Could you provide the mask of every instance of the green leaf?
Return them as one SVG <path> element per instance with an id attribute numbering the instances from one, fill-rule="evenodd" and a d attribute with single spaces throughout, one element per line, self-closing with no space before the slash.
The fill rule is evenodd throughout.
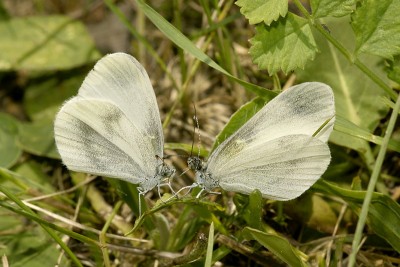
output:
<path id="1" fill-rule="evenodd" d="M 87 62 L 97 60 L 101 56 L 95 48 L 92 40 L 82 23 L 72 20 L 68 17 L 64 16 L 37 16 L 31 17 L 12 18 L 11 20 L 0 21 L 0 35 L 2 39 L 0 43 L 0 70 L 4 71 L 17 70 L 28 70 L 41 71 L 67 69 L 82 65 Z"/>
<path id="2" fill-rule="evenodd" d="M 155 248 L 159 249 L 160 250 L 166 250 L 167 248 L 171 230 L 170 227 L 168 220 L 162 213 L 154 213 L 153 216 L 156 228 L 152 231 L 151 236 L 154 243 Z"/>
<path id="3" fill-rule="evenodd" d="M 208 157 L 208 150 L 201 148 L 199 149 L 197 145 L 192 146 L 191 144 L 175 143 L 166 143 L 165 142 L 164 147 L 166 150 L 180 150 L 185 151 L 189 154 L 191 153 L 195 155 L 199 155 L 199 156 L 204 158 Z"/>
<path id="4" fill-rule="evenodd" d="M 179 251 L 185 248 L 186 245 L 193 240 L 203 226 L 205 221 L 199 216 L 195 213 L 192 207 L 188 205 L 183 207 L 180 211 L 175 224 L 173 228 L 171 229 L 169 243 L 167 247 L 169 251 Z"/>
<path id="5" fill-rule="evenodd" d="M 56 78 L 48 79 L 42 82 L 34 84 L 26 88 L 26 91 L 24 97 L 24 107 L 31 120 L 35 121 L 44 120 L 53 120 L 61 105 L 65 100 L 76 94 L 84 78 L 82 75 L 75 75 L 71 78 L 62 80 Z"/>
<path id="6" fill-rule="evenodd" d="M 285 215 L 288 216 L 298 224 L 305 224 L 309 228 L 315 229 L 320 232 L 329 233 L 333 233 L 336 225 L 338 217 L 337 215 L 338 211 L 334 209 L 335 205 L 316 194 L 305 193 L 300 197 L 290 201 L 284 202 Z"/>
<path id="7" fill-rule="evenodd" d="M 126 182 L 118 179 L 112 178 L 107 178 L 108 182 L 116 189 L 121 198 L 130 208 L 134 212 L 137 217 L 135 223 L 134 228 L 129 231 L 126 235 L 130 234 L 140 226 L 143 225 L 147 233 L 153 233 L 157 230 L 156 223 L 156 219 L 152 214 L 148 216 L 143 216 L 143 214 L 148 208 L 146 201 L 144 196 L 140 196 L 137 189 L 138 185 Z M 139 210 L 139 197 L 141 197 L 141 206 L 142 216 L 138 218 Z"/>
<path id="8" fill-rule="evenodd" d="M 290 266 L 307 266 L 303 259 L 307 257 L 301 251 L 292 246 L 288 240 L 276 234 L 266 233 L 252 228 L 246 227 L 243 231 L 244 237 L 249 240 L 254 240 L 258 241 L 261 245 L 265 247 L 269 250 L 277 257 L 286 263 Z"/>
<path id="9" fill-rule="evenodd" d="M 26 217 L 35 221 L 40 225 L 42 229 L 46 231 L 49 236 L 63 249 L 76 266 L 83 266 L 76 256 L 70 249 L 67 245 L 56 233 L 53 229 L 57 229 L 59 231 L 64 233 L 66 232 L 78 240 L 80 236 L 86 242 L 94 243 L 90 239 L 58 226 L 47 221 L 43 220 L 15 195 L 9 190 L 0 183 L 0 190 L 9 200 L 13 202 L 18 205 L 11 205 L 6 202 L 0 201 L 0 206 L 7 208 L 15 213 L 22 214 Z M 3 179 L 3 175 L 9 176 L 9 173 L 4 172 L 0 167 L 0 178 Z"/>
<path id="10" fill-rule="evenodd" d="M 26 123 L 20 124 L 19 129 L 19 137 L 18 142 L 22 149 L 34 155 L 45 156 L 50 158 L 59 159 L 60 157 L 57 151 L 54 140 L 54 134 L 53 125 L 52 121 L 46 120 L 33 123 Z"/>
<path id="11" fill-rule="evenodd" d="M 1 218 L 0 223 L 0 229 L 6 225 L 10 225 L 9 229 L 4 229 L 6 232 L 14 234 L 4 234 L 0 235 L 0 255 L 7 255 L 10 266 L 21 267 L 25 266 L 38 267 L 62 264 L 59 266 L 69 266 L 66 257 L 63 257 L 62 261 L 57 264 L 59 255 L 60 253 L 55 243 L 47 237 L 43 230 L 36 226 L 30 226 L 28 231 L 21 227 L 22 225 L 26 225 L 26 219 L 21 216 L 18 217 L 14 214 L 3 209 L 0 213 Z M 14 222 L 14 225 L 9 223 Z"/>
<path id="12" fill-rule="evenodd" d="M 376 234 L 387 241 L 397 252 L 400 252 L 400 228 L 398 224 L 400 220 L 400 205 L 388 196 L 380 193 L 374 192 L 372 198 L 368 213 L 367 224 Z M 355 205 L 355 211 L 359 212 L 367 191 L 356 191 L 343 188 L 327 182 L 323 180 L 319 180 L 313 187 L 313 189 L 327 195 L 332 195 L 336 197 L 340 197 L 350 204 Z"/>
<path id="13" fill-rule="evenodd" d="M 0 184 L 18 194 L 19 196 L 24 195 L 31 196 L 29 194 L 29 190 L 33 190 L 36 192 L 40 192 L 46 194 L 54 193 L 55 190 L 51 183 L 52 179 L 45 172 L 46 166 L 42 166 L 45 165 L 32 160 L 28 160 L 21 163 L 13 167 L 13 171 L 0 167 Z"/>
<path id="14" fill-rule="evenodd" d="M 338 117 L 341 117 L 369 133 L 374 132 L 380 121 L 388 113 L 389 107 L 384 103 L 384 97 L 388 95 L 374 83 L 370 81 L 366 75 L 357 68 L 350 62 L 337 50 L 320 35 L 316 35 L 316 39 L 321 52 L 314 61 L 309 63 L 304 71 L 296 71 L 300 82 L 309 81 L 316 81 L 323 82 L 331 86 L 334 91 L 336 113 Z M 354 149 L 363 153 L 367 150 L 366 142 L 359 138 L 348 136 L 350 135 L 357 136 L 358 129 L 354 128 L 349 124 L 343 124 L 340 126 L 351 127 L 346 130 L 347 134 L 343 134 L 337 131 L 332 132 L 330 140 L 339 145 Z M 331 35 L 336 38 L 346 47 L 353 47 L 352 38 L 353 34 L 346 18 L 341 19 L 327 19 L 325 22 L 331 30 Z M 384 80 L 387 81 L 383 72 L 378 66 L 380 59 L 374 56 L 366 56 L 361 57 L 369 68 Z"/>
<path id="15" fill-rule="evenodd" d="M 362 1 L 360 6 L 352 16 L 352 23 L 353 29 L 356 35 L 356 54 L 365 53 L 377 55 L 388 59 L 393 60 L 393 56 L 400 53 L 400 18 L 399 14 L 400 6 L 400 0 L 388 0 L 374 1 Z"/>
<path id="16" fill-rule="evenodd" d="M 0 2 L 0 21 L 6 20 L 10 19 L 10 15 L 7 10 L 4 6 L 4 2 L 2 2 L 4 1 Z"/>
<path id="17" fill-rule="evenodd" d="M 22 182 L 26 186 L 39 192 L 46 194 L 54 193 L 55 189 L 51 183 L 52 181 L 51 177 L 45 172 L 46 166 L 37 162 L 33 160 L 28 160 L 14 167 L 13 170 L 20 176 L 18 182 Z"/>
<path id="18" fill-rule="evenodd" d="M 400 57 L 399 55 L 394 57 L 394 60 L 389 62 L 388 73 L 388 77 L 392 80 L 400 84 Z"/>
<path id="19" fill-rule="evenodd" d="M 214 224 L 215 223 L 211 222 L 209 231 L 207 247 L 206 254 L 205 262 L 204 266 L 207 267 L 211 267 L 212 265 L 212 259 L 214 243 Z"/>
<path id="20" fill-rule="evenodd" d="M 9 115 L 4 113 L 0 113 L 0 167 L 8 168 L 14 165 L 22 154 L 22 150 L 20 148 L 17 144 L 18 132 L 18 121 Z"/>
<path id="21" fill-rule="evenodd" d="M 242 210 L 243 216 L 244 217 L 246 221 L 248 226 L 257 229 L 261 230 L 262 228 L 262 219 L 263 207 L 264 201 L 260 191 L 258 190 L 254 190 L 248 197 L 249 203 L 248 201 L 248 205 L 246 205 L 245 210 Z"/>
<path id="22" fill-rule="evenodd" d="M 310 2 L 313 15 L 314 18 L 320 18 L 329 16 L 336 17 L 341 17 L 350 14 L 355 8 L 355 0 L 311 0 Z"/>
<path id="23" fill-rule="evenodd" d="M 252 45 L 249 51 L 254 62 L 262 69 L 267 69 L 270 75 L 272 75 L 281 70 L 285 73 L 287 73 L 298 68 L 304 68 L 304 67 L 308 61 L 314 59 L 315 55 L 317 51 L 317 47 L 309 25 L 307 20 L 290 13 L 285 18 L 281 18 L 269 26 L 262 24 L 256 27 L 257 33 L 250 41 Z"/>
<path id="24" fill-rule="evenodd" d="M 366 141 L 379 145 L 381 145 L 383 140 L 383 137 L 375 135 L 372 134 L 351 122 L 340 116 L 336 116 L 336 118 L 334 128 L 337 132 L 348 135 L 350 137 L 355 137 L 360 138 Z M 389 141 L 388 148 L 390 149 L 400 153 L 400 142 L 396 140 L 392 139 Z"/>
<path id="25" fill-rule="evenodd" d="M 282 17 L 286 16 L 288 9 L 288 2 L 280 0 L 239 0 L 235 3 L 240 7 L 240 12 L 248 19 L 250 24 L 256 24 L 264 21 L 265 24 L 270 25 L 274 21 L 278 20 L 282 15 Z"/>

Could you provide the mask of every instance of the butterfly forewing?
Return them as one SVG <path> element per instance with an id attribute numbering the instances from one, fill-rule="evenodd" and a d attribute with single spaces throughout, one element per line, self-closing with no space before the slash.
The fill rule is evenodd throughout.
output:
<path id="1" fill-rule="evenodd" d="M 154 175 L 154 171 L 157 163 L 153 155 L 155 152 L 152 145 L 152 141 L 150 137 L 141 135 L 138 131 L 131 123 L 121 110 L 111 103 L 105 101 L 97 100 L 80 99 L 74 98 L 65 104 L 59 114 L 55 123 L 56 140 L 59 151 L 63 158 L 64 163 L 72 170 L 119 178 L 123 178 L 133 183 L 139 183 L 143 177 Z"/>
<path id="2" fill-rule="evenodd" d="M 93 70 L 87 76 L 79 90 L 78 95 L 84 98 L 108 100 L 116 105 L 126 116 L 131 122 L 134 127 L 144 135 L 154 137 L 154 147 L 157 156 L 163 158 L 163 135 L 160 116 L 153 88 L 146 72 L 139 62 L 133 57 L 123 53 L 114 53 L 103 58 L 95 65 Z"/>

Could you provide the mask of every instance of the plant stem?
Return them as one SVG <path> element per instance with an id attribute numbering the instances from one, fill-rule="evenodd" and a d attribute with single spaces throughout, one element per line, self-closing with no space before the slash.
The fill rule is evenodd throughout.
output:
<path id="1" fill-rule="evenodd" d="M 384 138 L 377 157 L 375 165 L 373 170 L 363 204 L 359 219 L 357 225 L 354 239 L 352 245 L 352 253 L 350 254 L 349 265 L 347 266 L 351 267 L 354 266 L 362 235 L 362 233 L 366 220 L 368 213 L 369 207 L 376 184 L 380 174 L 382 165 L 384 160 L 390 138 L 394 129 L 396 120 L 399 113 L 400 107 L 400 96 L 398 96 L 397 101 L 390 118 L 388 126 L 386 130 Z"/>
<path id="2" fill-rule="evenodd" d="M 347 60 L 355 65 L 359 69 L 368 76 L 371 80 L 388 93 L 392 100 L 396 100 L 397 94 L 378 76 L 373 72 L 363 63 L 351 53 L 339 42 L 328 32 L 325 29 L 320 23 L 316 22 L 314 18 L 308 12 L 304 7 L 299 0 L 293 0 L 297 7 L 305 17 L 309 20 L 311 25 L 317 30 L 344 56 Z"/>

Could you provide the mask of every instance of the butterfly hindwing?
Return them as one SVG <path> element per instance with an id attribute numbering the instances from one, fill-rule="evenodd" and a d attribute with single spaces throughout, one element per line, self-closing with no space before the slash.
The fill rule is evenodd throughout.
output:
<path id="1" fill-rule="evenodd" d="M 57 117 L 55 124 L 56 140 L 58 149 L 63 158 L 64 163 L 72 170 L 124 179 L 132 183 L 140 183 L 146 177 L 153 176 L 157 163 L 154 156 L 155 151 L 150 137 L 142 134 L 131 122 L 120 109 L 110 102 L 93 99 L 81 99 L 76 97 L 66 103 L 60 111 Z"/>

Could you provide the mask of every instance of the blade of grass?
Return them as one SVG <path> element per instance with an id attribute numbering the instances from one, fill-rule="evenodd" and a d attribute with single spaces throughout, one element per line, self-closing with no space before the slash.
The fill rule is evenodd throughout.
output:
<path id="1" fill-rule="evenodd" d="M 375 166 L 374 166 L 362 208 L 355 232 L 355 236 L 352 245 L 352 251 L 350 255 L 349 264 L 350 267 L 354 266 L 356 260 L 356 256 L 359 249 L 359 245 L 361 240 L 364 227 L 367 218 L 369 206 L 371 202 L 372 196 L 381 171 L 382 166 L 387 149 L 390 138 L 394 129 L 395 124 L 400 108 L 400 96 L 398 96 L 395 107 L 390 118 L 388 126 L 386 130 L 384 138 L 377 157 Z"/>
<path id="2" fill-rule="evenodd" d="M 340 116 L 336 116 L 335 124 L 334 126 L 334 130 L 351 136 L 356 137 L 375 144 L 377 145 L 381 145 L 383 141 L 383 137 L 378 136 L 372 134 L 358 126 L 349 121 L 343 117 Z M 388 148 L 397 152 L 400 152 L 400 144 L 397 140 L 391 139 L 388 144 Z"/>
<path id="3" fill-rule="evenodd" d="M 121 21 L 130 32 L 140 43 L 144 45 L 144 46 L 150 54 L 156 61 L 160 66 L 162 69 L 166 74 L 172 83 L 174 87 L 180 90 L 180 87 L 164 62 L 153 48 L 149 42 L 131 25 L 131 23 L 126 17 L 120 9 L 110 0 L 105 0 L 105 3 L 108 7 Z M 141 51 L 139 51 L 140 55 Z"/>
<path id="4" fill-rule="evenodd" d="M 70 258 L 73 263 L 77 266 L 83 267 L 83 266 L 79 260 L 75 255 L 69 248 L 53 230 L 45 224 L 39 220 L 35 220 L 60 246 Z M 0 191 L 16 204 L 25 212 L 26 216 L 27 214 L 31 215 L 31 218 L 38 218 L 36 214 L 28 207 L 17 197 L 12 193 L 5 188 L 1 186 L 0 187 Z"/>
<path id="5" fill-rule="evenodd" d="M 214 224 L 215 223 L 211 222 L 209 232 L 207 249 L 206 253 L 206 257 L 204 266 L 207 267 L 211 267 L 213 251 L 214 241 Z"/>
<path id="6" fill-rule="evenodd" d="M 198 48 L 184 35 L 176 28 L 153 9 L 142 0 L 136 0 L 139 7 L 161 32 L 162 32 L 173 42 L 179 47 L 192 55 L 196 58 L 201 61 L 239 83 L 240 84 L 250 91 L 260 96 L 268 95 L 273 93 L 264 88 L 250 83 L 240 79 L 232 75 L 220 66 L 202 51 Z"/>
<path id="7" fill-rule="evenodd" d="M 118 201 L 109 217 L 108 218 L 99 236 L 99 241 L 101 245 L 101 249 L 103 256 L 104 262 L 104 266 L 106 267 L 110 267 L 111 265 L 108 252 L 108 249 L 106 245 L 106 233 L 111 224 L 112 221 L 115 216 L 122 205 L 123 203 L 122 201 Z"/>

